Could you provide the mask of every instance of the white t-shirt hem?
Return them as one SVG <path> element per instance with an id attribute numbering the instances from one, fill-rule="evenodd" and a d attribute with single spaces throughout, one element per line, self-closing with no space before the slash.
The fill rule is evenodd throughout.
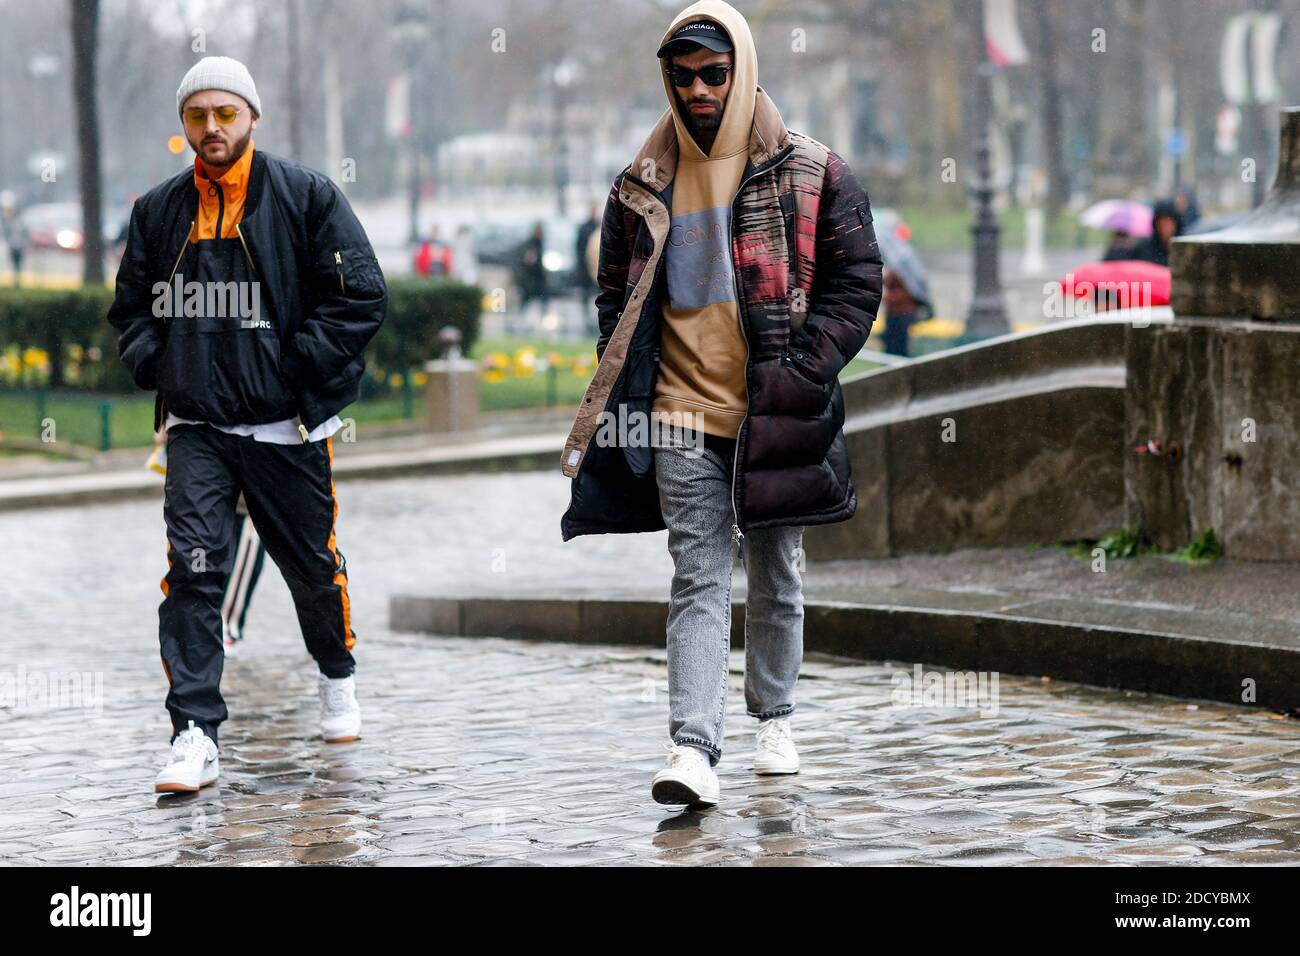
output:
<path id="1" fill-rule="evenodd" d="M 169 429 L 175 424 L 186 424 L 197 425 L 206 424 L 223 432 L 243 437 L 251 437 L 257 441 L 279 444 L 302 444 L 303 440 L 299 428 L 300 421 L 296 418 L 255 425 L 242 425 L 225 426 L 185 419 L 169 413 L 164 426 Z M 321 441 L 335 434 L 342 426 L 342 422 L 336 414 L 310 431 L 307 441 L 312 442 Z"/>

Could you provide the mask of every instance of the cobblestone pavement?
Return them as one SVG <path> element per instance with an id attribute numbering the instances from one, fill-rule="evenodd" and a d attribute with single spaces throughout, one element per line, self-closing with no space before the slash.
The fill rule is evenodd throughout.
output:
<path id="1" fill-rule="evenodd" d="M 224 688 L 233 718 L 222 727 L 222 782 L 196 796 L 158 798 L 151 779 L 164 758 L 168 726 L 156 639 L 157 581 L 164 567 L 159 506 L 146 502 L 0 515 L 3 601 L 12 619 L 0 675 L 28 697 L 0 711 L 0 862 L 236 864 L 587 863 L 714 864 L 1300 863 L 1300 724 L 1261 711 L 1003 677 L 982 708 L 901 705 L 893 699 L 901 666 L 814 659 L 806 664 L 793 725 L 805 768 L 795 777 L 757 778 L 751 771 L 753 721 L 744 716 L 738 655 L 734 656 L 720 807 L 699 813 L 661 807 L 649 799 L 649 779 L 665 755 L 667 700 L 662 651 L 393 634 L 384 627 L 388 594 L 611 584 L 670 571 L 662 534 L 559 541 L 558 518 L 568 483 L 552 475 L 498 475 L 343 484 L 339 536 L 351 569 L 365 735 L 358 743 L 328 746 L 318 741 L 313 667 L 299 639 L 286 589 L 270 568 L 253 604 L 247 652 L 227 663 Z M 102 691 L 48 710 L 33 698 L 40 681 L 73 672 L 102 680 Z"/>

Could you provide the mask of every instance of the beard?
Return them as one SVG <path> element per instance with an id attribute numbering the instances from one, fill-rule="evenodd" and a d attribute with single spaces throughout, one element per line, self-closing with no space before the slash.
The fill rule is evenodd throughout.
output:
<path id="1" fill-rule="evenodd" d="M 688 129 L 693 135 L 705 131 L 715 131 L 720 127 L 725 109 L 725 105 L 715 98 L 702 98 L 685 101 L 678 92 L 673 90 L 679 107 L 679 114 L 683 117 Z M 716 110 L 710 114 L 699 116 L 692 113 L 689 108 L 691 102 L 702 103 L 708 102 L 715 106 Z"/>
<path id="2" fill-rule="evenodd" d="M 204 163 L 223 167 L 232 165 L 239 160 L 246 151 L 251 140 L 252 132 L 251 126 L 243 137 L 229 144 L 228 154 L 219 159 L 215 158 L 210 161 L 206 157 L 201 136 L 197 144 L 191 139 L 190 144 L 192 148 Z"/>

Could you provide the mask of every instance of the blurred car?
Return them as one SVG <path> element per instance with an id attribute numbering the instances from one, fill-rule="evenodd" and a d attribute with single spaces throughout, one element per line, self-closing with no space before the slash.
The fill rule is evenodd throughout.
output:
<path id="1" fill-rule="evenodd" d="M 28 231 L 31 247 L 35 249 L 49 249 L 70 252 L 79 252 L 84 244 L 81 203 L 76 202 L 61 202 L 37 204 L 24 208 L 20 215 Z M 130 210 L 125 207 L 108 207 L 103 212 L 102 230 L 106 246 L 110 247 L 116 242 L 128 219 Z"/>

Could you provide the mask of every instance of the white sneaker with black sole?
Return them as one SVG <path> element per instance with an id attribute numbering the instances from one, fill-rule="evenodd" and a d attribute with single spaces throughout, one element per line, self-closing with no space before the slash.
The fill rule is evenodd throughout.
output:
<path id="1" fill-rule="evenodd" d="M 359 739 L 361 727 L 361 712 L 356 698 L 355 679 L 353 675 L 344 678 L 332 679 L 321 673 L 318 686 L 321 708 L 321 732 L 326 742 L 333 743 L 351 742 Z"/>
<path id="2" fill-rule="evenodd" d="M 666 766 L 656 773 L 652 781 L 652 796 L 655 801 L 662 804 L 711 806 L 717 804 L 720 796 L 720 788 L 718 779 L 710 764 L 709 758 L 699 749 L 682 745 L 670 745 Z"/>
<path id="3" fill-rule="evenodd" d="M 788 716 L 761 721 L 756 736 L 756 752 L 754 762 L 754 769 L 757 774 L 764 775 L 791 774 L 798 773 L 800 766 L 799 757 L 791 735 Z"/>
<path id="4" fill-rule="evenodd" d="M 155 781 L 155 793 L 177 793 L 196 792 L 201 788 L 215 783 L 219 775 L 218 751 L 215 743 L 190 721 L 188 728 L 176 736 L 171 746 L 171 760 L 158 774 Z"/>

